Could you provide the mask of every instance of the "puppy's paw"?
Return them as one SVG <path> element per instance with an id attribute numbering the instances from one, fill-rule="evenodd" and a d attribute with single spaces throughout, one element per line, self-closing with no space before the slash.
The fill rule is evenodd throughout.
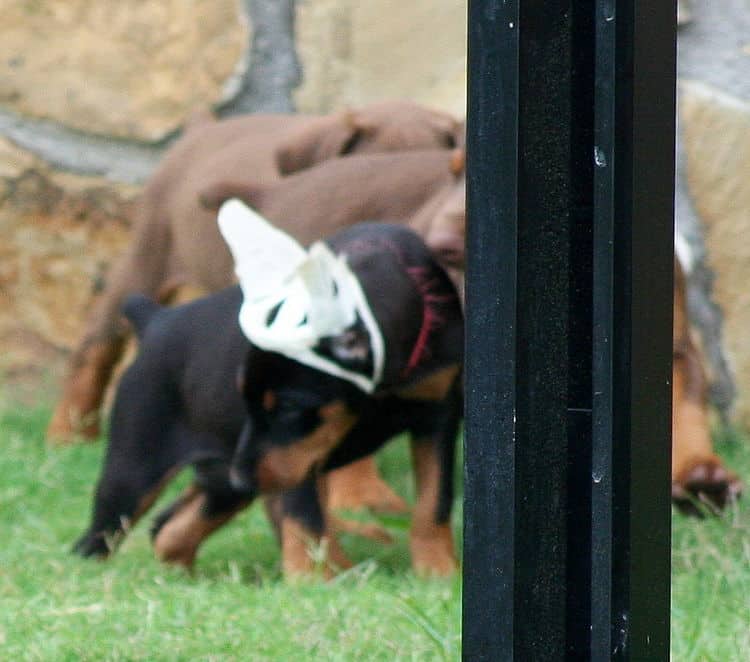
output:
<path id="1" fill-rule="evenodd" d="M 427 534 L 417 535 L 411 534 L 410 547 L 412 558 L 412 563 L 414 570 L 418 575 L 426 577 L 447 577 L 453 575 L 458 570 L 458 564 L 455 556 L 451 532 L 449 526 L 436 526 L 433 531 Z"/>
<path id="2" fill-rule="evenodd" d="M 108 557 L 112 551 L 112 547 L 107 541 L 105 534 L 101 533 L 93 533 L 87 532 L 75 543 L 71 552 L 85 558 L 96 558 L 103 559 Z"/>
<path id="3" fill-rule="evenodd" d="M 672 482 L 672 497 L 673 501 L 680 511 L 688 515 L 703 516 L 705 510 L 717 514 L 729 504 L 737 500 L 741 496 L 743 488 L 742 483 L 738 477 L 723 466 L 718 459 L 697 463 L 678 480 Z M 700 508 L 699 504 L 703 504 L 707 508 Z"/>

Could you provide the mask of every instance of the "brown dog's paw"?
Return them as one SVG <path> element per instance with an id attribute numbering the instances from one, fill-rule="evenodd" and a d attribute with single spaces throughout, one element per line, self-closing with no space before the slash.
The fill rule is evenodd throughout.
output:
<path id="1" fill-rule="evenodd" d="M 49 445 L 64 445 L 85 442 L 96 441 L 100 434 L 99 417 L 99 411 L 89 412 L 85 417 L 73 412 L 63 402 L 54 412 L 46 431 L 46 440 Z"/>
<path id="2" fill-rule="evenodd" d="M 698 463 L 685 473 L 683 478 L 672 482 L 672 499 L 679 510 L 685 514 L 702 517 L 707 509 L 716 515 L 729 504 L 739 499 L 742 493 L 742 483 L 738 477 L 721 465 L 718 461 L 713 460 Z M 699 504 L 703 504 L 706 508 L 701 508 Z"/>

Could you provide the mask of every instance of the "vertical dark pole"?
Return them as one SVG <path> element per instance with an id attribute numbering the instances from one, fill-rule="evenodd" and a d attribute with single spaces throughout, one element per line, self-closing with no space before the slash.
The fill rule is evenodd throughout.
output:
<path id="1" fill-rule="evenodd" d="M 593 660 L 667 660 L 669 655 L 670 500 L 669 493 L 672 316 L 675 76 L 675 4 L 627 0 L 596 0 L 596 31 L 594 249 L 594 386 L 592 480 L 592 558 L 591 651 Z"/>
<path id="2" fill-rule="evenodd" d="M 566 652 L 567 598 L 567 413 L 570 231 L 571 217 L 571 126 L 572 29 L 569 2 L 558 0 L 538 3 L 509 0 L 475 0 L 469 3 L 469 55 L 467 207 L 467 388 L 463 642 L 465 660 L 564 659 Z"/>
<path id="3" fill-rule="evenodd" d="M 518 0 L 474 0 L 469 2 L 469 78 L 467 128 L 467 328 L 464 510 L 463 659 L 469 661 L 512 659 L 514 638 L 515 468 L 516 333 L 515 328 L 516 280 L 518 109 Z"/>
<path id="4" fill-rule="evenodd" d="M 616 0 L 597 0 L 595 15 L 596 48 L 595 79 L 595 127 L 593 160 L 596 166 L 594 178 L 593 322 L 593 383 L 591 513 L 591 660 L 602 661 L 609 659 L 614 648 L 612 644 L 613 624 L 613 454 L 613 376 L 613 340 L 615 325 L 614 294 L 614 235 L 615 207 L 614 152 L 616 117 L 615 111 L 617 70 L 616 65 Z"/>
<path id="5" fill-rule="evenodd" d="M 669 648 L 669 484 L 675 49 L 674 3 L 617 0 L 469 0 L 469 90 L 467 128 L 467 320 L 463 654 L 465 660 L 667 660 Z"/>
<path id="6" fill-rule="evenodd" d="M 612 646 L 618 660 L 668 660 L 669 651 L 670 561 L 670 523 L 671 389 L 673 254 L 676 27 L 676 2 L 618 1 L 615 6 L 615 59 L 613 153 L 605 162 L 613 163 L 614 221 L 612 371 L 613 519 Z"/>

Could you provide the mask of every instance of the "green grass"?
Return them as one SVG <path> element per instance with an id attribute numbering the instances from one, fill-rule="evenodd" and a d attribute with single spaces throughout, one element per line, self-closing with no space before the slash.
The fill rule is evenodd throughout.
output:
<path id="1" fill-rule="evenodd" d="M 343 544 L 356 566 L 331 582 L 287 585 L 280 578 L 278 547 L 260 507 L 251 508 L 208 540 L 202 549 L 193 574 L 159 564 L 152 555 L 145 521 L 134 529 L 115 556 L 103 564 L 70 555 L 69 548 L 87 524 L 93 485 L 99 472 L 103 443 L 48 449 L 42 439 L 49 410 L 24 408 L 0 413 L 0 521 L 0 660 L 331 660 L 456 659 L 459 648 L 460 586 L 458 580 L 420 580 L 410 570 L 406 527 L 395 520 L 390 528 L 397 542 L 388 547 L 344 535 Z M 401 493 L 411 497 L 408 476 L 396 468 L 406 463 L 408 449 L 403 441 L 392 444 L 380 462 Z M 167 500 L 190 476 L 182 475 L 162 499 Z"/>
<path id="2" fill-rule="evenodd" d="M 44 408 L 0 408 L 0 612 L 0 660 L 37 660 L 457 660 L 460 648 L 460 582 L 419 580 L 410 570 L 405 525 L 391 522 L 396 543 L 388 547 L 346 536 L 342 542 L 356 566 L 330 583 L 286 584 L 280 579 L 278 548 L 260 508 L 249 509 L 205 543 L 193 574 L 159 564 L 152 556 L 145 521 L 135 528 L 115 557 L 104 563 L 80 560 L 68 551 L 88 521 L 92 489 L 104 450 L 102 443 L 49 449 L 42 440 L 49 411 Z M 698 521 L 675 515 L 673 565 L 673 659 L 680 662 L 746 660 L 750 637 L 750 515 L 744 503 L 723 517 Z M 407 444 L 394 442 L 380 458 L 381 467 L 399 492 L 411 498 L 410 477 L 399 468 L 407 464 Z M 740 439 L 728 437 L 721 442 L 721 452 L 742 475 L 750 475 L 750 450 Z M 189 478 L 183 474 L 163 499 L 167 499 Z"/>
<path id="3" fill-rule="evenodd" d="M 674 662 L 743 662 L 749 659 L 750 640 L 750 511 L 747 495 L 721 518 L 710 517 L 698 522 L 678 515 L 673 516 L 672 577 L 672 649 Z M 725 434 L 718 440 L 717 449 L 720 454 L 735 471 L 746 479 L 750 474 L 750 445 L 747 439 L 734 434 Z"/>

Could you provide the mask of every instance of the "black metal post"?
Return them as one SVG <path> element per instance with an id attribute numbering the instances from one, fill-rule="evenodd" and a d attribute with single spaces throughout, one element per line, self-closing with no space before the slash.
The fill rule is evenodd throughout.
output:
<path id="1" fill-rule="evenodd" d="M 673 4 L 630 0 L 469 0 L 469 81 L 467 131 L 467 320 L 463 657 L 467 660 L 667 659 L 669 646 L 669 483 L 675 48 Z"/>

